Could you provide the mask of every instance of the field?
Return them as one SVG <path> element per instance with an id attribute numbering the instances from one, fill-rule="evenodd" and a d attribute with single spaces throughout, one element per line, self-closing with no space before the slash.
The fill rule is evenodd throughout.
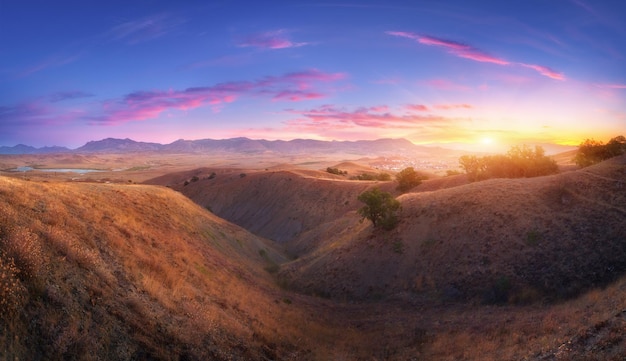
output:
<path id="1" fill-rule="evenodd" d="M 352 181 L 349 176 L 387 172 L 380 159 L 316 158 L 275 159 L 261 155 L 244 158 L 203 155 L 117 154 L 74 155 L 6 156 L 0 157 L 0 170 L 28 165 L 37 168 L 91 168 L 105 171 L 83 175 L 37 171 L 0 173 L 0 296 L 0 355 L 6 359 L 327 360 L 624 360 L 626 348 L 626 155 L 578 171 L 562 156 L 560 174 L 526 179 L 496 179 L 470 183 L 464 175 L 445 176 L 430 169 L 423 170 L 430 178 L 406 194 L 398 194 L 395 181 Z M 401 203 L 400 224 L 392 231 L 378 230 L 358 216 L 358 194 L 374 186 L 393 193 Z M 345 170 L 347 175 L 328 174 L 327 166 Z"/>

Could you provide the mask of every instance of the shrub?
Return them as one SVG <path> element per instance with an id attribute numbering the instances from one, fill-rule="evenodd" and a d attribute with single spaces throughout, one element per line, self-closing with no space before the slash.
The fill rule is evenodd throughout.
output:
<path id="1" fill-rule="evenodd" d="M 397 217 L 396 213 L 400 208 L 400 202 L 393 197 L 390 193 L 382 191 L 377 187 L 362 193 L 358 196 L 358 200 L 366 204 L 362 208 L 358 209 L 358 213 L 362 216 L 362 220 L 366 218 L 373 222 L 374 227 L 380 227 L 386 230 L 390 230 L 394 228 L 399 221 Z"/>
<path id="2" fill-rule="evenodd" d="M 382 172 L 377 174 L 373 174 L 363 173 L 359 175 L 351 177 L 350 179 L 353 180 L 374 181 L 390 181 L 391 179 L 391 175 L 387 173 Z"/>
<path id="3" fill-rule="evenodd" d="M 408 167 L 396 174 L 396 179 L 398 183 L 397 190 L 404 193 L 415 187 L 420 184 L 423 178 L 415 171 L 413 167 Z"/>
<path id="4" fill-rule="evenodd" d="M 511 282 L 509 278 L 505 276 L 502 276 L 495 280 L 492 286 L 486 292 L 483 299 L 484 303 L 489 304 L 501 305 L 507 303 L 509 299 L 509 294 L 512 287 Z"/>
<path id="5" fill-rule="evenodd" d="M 621 155 L 626 152 L 626 138 L 623 136 L 618 136 L 611 139 L 607 144 L 603 144 L 602 142 L 591 139 L 587 139 L 582 143 L 580 144 L 573 161 L 580 167 L 586 167 L 600 162 L 606 159 Z"/>
<path id="6" fill-rule="evenodd" d="M 335 168 L 327 167 L 326 171 L 329 173 L 337 175 L 347 175 L 348 172 L 347 171 L 343 171 L 337 168 Z"/>

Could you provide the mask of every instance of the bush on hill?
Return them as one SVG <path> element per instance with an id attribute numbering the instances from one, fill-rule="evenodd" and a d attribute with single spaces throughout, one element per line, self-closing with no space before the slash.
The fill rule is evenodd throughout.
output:
<path id="1" fill-rule="evenodd" d="M 327 167 L 326 171 L 329 173 L 337 175 L 347 175 L 348 172 L 347 171 L 343 171 L 337 168 Z"/>
<path id="2" fill-rule="evenodd" d="M 420 176 L 414 169 L 413 167 L 408 167 L 396 174 L 396 179 L 398 183 L 397 190 L 404 193 L 415 187 L 420 184 L 424 177 Z"/>
<path id="3" fill-rule="evenodd" d="M 387 173 L 382 172 L 378 174 L 373 174 L 363 173 L 359 175 L 351 177 L 350 179 L 353 180 L 375 181 L 389 181 L 391 180 L 391 176 Z"/>
<path id="4" fill-rule="evenodd" d="M 374 227 L 380 227 L 386 230 L 390 230 L 394 228 L 399 221 L 396 213 L 400 208 L 400 202 L 393 197 L 390 193 L 382 191 L 377 187 L 362 193 L 358 196 L 358 200 L 366 204 L 366 205 L 356 211 L 362 216 L 362 220 L 366 218 L 373 222 Z"/>
<path id="5" fill-rule="evenodd" d="M 600 141 L 596 141 L 592 139 L 587 139 L 582 143 L 580 144 L 574 159 L 574 162 L 581 167 L 586 167 L 600 162 L 607 159 L 626 153 L 626 138 L 620 135 L 611 139 L 608 143 L 604 144 Z"/>
<path id="6" fill-rule="evenodd" d="M 536 146 L 532 149 L 526 145 L 522 146 L 514 146 L 505 154 L 479 157 L 467 155 L 460 157 L 459 161 L 460 165 L 465 171 L 470 181 L 482 180 L 492 178 L 520 178 L 541 176 L 555 173 L 559 170 L 555 161 L 549 157 L 545 156 L 544 149 L 540 146 Z"/>

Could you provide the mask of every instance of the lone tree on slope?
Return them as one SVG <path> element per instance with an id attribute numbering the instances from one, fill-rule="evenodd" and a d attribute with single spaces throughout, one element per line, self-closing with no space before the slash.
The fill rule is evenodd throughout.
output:
<path id="1" fill-rule="evenodd" d="M 414 169 L 413 167 L 408 167 L 396 174 L 396 178 L 398 185 L 396 189 L 403 193 L 408 191 L 413 188 L 421 184 L 422 178 Z"/>
<path id="2" fill-rule="evenodd" d="M 357 211 L 364 219 L 366 218 L 373 222 L 374 227 L 380 227 L 386 230 L 391 230 L 396 226 L 399 220 L 396 213 L 400 208 L 400 202 L 393 197 L 390 193 L 382 191 L 377 187 L 376 187 L 362 193 L 358 196 L 358 200 L 366 204 Z"/>

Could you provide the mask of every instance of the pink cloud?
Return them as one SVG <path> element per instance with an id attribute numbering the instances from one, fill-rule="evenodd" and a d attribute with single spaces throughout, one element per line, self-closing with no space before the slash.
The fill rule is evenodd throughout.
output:
<path id="1" fill-rule="evenodd" d="M 129 94 L 120 99 L 109 100 L 102 104 L 103 115 L 91 117 L 92 124 L 114 125 L 131 121 L 139 121 L 157 118 L 164 112 L 168 110 L 181 110 L 185 111 L 208 105 L 215 111 L 219 111 L 223 105 L 231 103 L 244 96 L 255 96 L 268 97 L 275 101 L 299 101 L 322 98 L 326 96 L 325 92 L 319 87 L 320 83 L 331 82 L 345 78 L 345 74 L 339 73 L 326 73 L 315 69 L 305 71 L 289 73 L 281 76 L 267 77 L 257 81 L 232 82 L 222 83 L 211 86 L 190 88 L 178 91 L 172 90 L 140 91 Z"/>
<path id="2" fill-rule="evenodd" d="M 462 43 L 450 40 L 443 39 L 427 35 L 421 35 L 409 32 L 387 31 L 386 33 L 393 36 L 408 38 L 416 41 L 421 44 L 432 46 L 442 47 L 455 56 L 481 62 L 491 63 L 499 65 L 518 65 L 533 69 L 542 75 L 557 80 L 566 80 L 564 75 L 548 67 L 539 65 L 522 63 L 513 63 L 504 59 L 490 55 L 472 46 Z"/>
<path id="3" fill-rule="evenodd" d="M 286 90 L 278 93 L 273 97 L 273 100 L 285 100 L 294 101 L 310 100 L 322 98 L 326 95 L 314 92 L 306 92 L 298 90 Z"/>
<path id="4" fill-rule="evenodd" d="M 556 80 L 565 80 L 565 76 L 563 74 L 553 70 L 547 67 L 538 65 L 522 63 L 517 63 L 520 65 L 524 67 L 532 69 L 543 75 Z"/>
<path id="5" fill-rule="evenodd" d="M 247 38 L 238 44 L 241 47 L 255 47 L 267 49 L 281 49 L 299 47 L 310 44 L 306 42 L 293 42 L 288 38 L 285 29 L 280 29 L 282 30 L 270 31 L 252 35 Z"/>
<path id="6" fill-rule="evenodd" d="M 290 113 L 299 115 L 302 117 L 287 122 L 289 127 L 304 127 L 308 128 L 317 126 L 321 126 L 336 129 L 363 128 L 394 129 L 412 129 L 416 126 L 431 123 L 446 121 L 446 119 L 437 116 L 400 115 L 387 112 L 388 108 L 384 107 L 367 108 L 363 107 L 352 111 L 347 111 L 336 107 L 332 105 L 325 105 L 314 109 L 301 111 L 293 110 L 289 110 Z M 384 108 L 385 112 L 377 111 Z"/>
<path id="7" fill-rule="evenodd" d="M 410 104 L 406 106 L 406 109 L 409 111 L 415 111 L 422 112 L 429 111 L 429 109 L 427 106 L 419 104 Z"/>
<path id="8" fill-rule="evenodd" d="M 472 109 L 473 107 L 472 105 L 468 104 L 437 104 L 433 106 L 435 107 L 434 108 L 441 110 L 461 109 Z"/>
<path id="9" fill-rule="evenodd" d="M 507 65 L 511 63 L 503 59 L 495 57 L 483 52 L 476 48 L 466 44 L 450 40 L 442 39 L 427 35 L 420 35 L 407 32 L 395 32 L 391 31 L 386 33 L 395 36 L 403 37 L 412 39 L 420 43 L 425 45 L 442 47 L 446 49 L 451 53 L 459 57 L 469 59 L 480 62 L 494 63 L 500 65 Z"/>
<path id="10" fill-rule="evenodd" d="M 456 91 L 468 91 L 472 89 L 471 87 L 461 84 L 455 83 L 449 80 L 445 79 L 433 79 L 422 82 L 428 86 L 429 86 L 439 90 Z"/>
<path id="11" fill-rule="evenodd" d="M 383 112 L 387 112 L 389 109 L 390 108 L 386 105 L 382 105 L 378 106 L 374 106 L 367 108 L 369 111 L 379 113 Z"/>

